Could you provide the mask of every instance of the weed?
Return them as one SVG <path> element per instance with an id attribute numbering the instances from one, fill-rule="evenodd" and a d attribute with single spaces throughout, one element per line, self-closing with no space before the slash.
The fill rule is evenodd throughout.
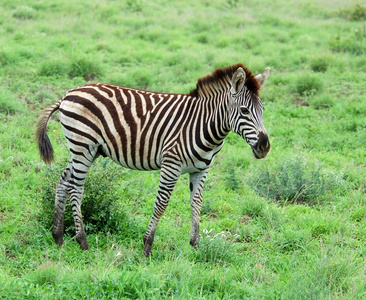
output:
<path id="1" fill-rule="evenodd" d="M 266 204 L 266 202 L 264 199 L 251 197 L 251 198 L 244 200 L 241 209 L 241 214 L 244 215 L 251 217 L 249 218 L 254 218 L 263 215 Z"/>
<path id="2" fill-rule="evenodd" d="M 302 156 L 296 156 L 279 161 L 277 166 L 273 168 L 265 167 L 257 170 L 250 176 L 251 187 L 261 196 L 270 198 L 270 199 L 279 201 L 283 203 L 288 202 L 305 202 L 309 204 L 316 204 L 326 192 L 334 189 L 345 183 L 341 174 L 336 174 L 332 172 L 326 172 L 320 164 L 312 163 Z"/>
<path id="3" fill-rule="evenodd" d="M 65 62 L 61 61 L 46 61 L 41 64 L 39 72 L 39 75 L 44 76 L 60 76 L 67 75 L 67 65 Z M 75 75 L 78 70 L 74 70 L 75 74 L 74 72 Z M 84 72 L 84 70 L 79 70 L 80 72 Z M 84 76 L 85 74 L 84 73 L 80 76 Z"/>
<path id="4" fill-rule="evenodd" d="M 237 177 L 236 172 L 234 168 L 229 168 L 225 176 L 225 180 L 227 184 L 228 188 L 229 188 L 234 191 L 237 190 L 238 190 L 241 188 L 241 184 L 238 178 Z"/>
<path id="5" fill-rule="evenodd" d="M 82 57 L 83 58 L 77 58 L 72 60 L 68 74 L 69 74 L 70 78 L 79 77 L 83 77 L 85 80 L 90 81 L 88 80 L 93 80 L 102 75 L 102 70 L 100 66 L 96 61 L 87 59 Z"/>
<path id="6" fill-rule="evenodd" d="M 221 264 L 226 262 L 230 262 L 233 257 L 234 253 L 233 244 L 239 237 L 238 235 L 233 235 L 229 232 L 223 232 L 216 234 L 213 233 L 213 229 L 210 230 L 204 229 L 200 238 L 199 247 L 196 253 L 195 258 L 197 262 L 216 264 Z"/>
<path id="7" fill-rule="evenodd" d="M 212 202 L 210 199 L 204 199 L 202 203 L 201 214 L 203 215 L 208 214 L 212 214 L 213 210 L 214 210 Z"/>
<path id="8" fill-rule="evenodd" d="M 58 273 L 54 270 L 57 269 L 53 265 L 52 263 L 48 262 L 41 266 L 35 271 L 29 275 L 29 281 L 37 285 L 56 285 L 58 280 Z"/>
<path id="9" fill-rule="evenodd" d="M 43 103 L 46 99 L 50 99 L 54 100 L 56 97 L 53 93 L 45 89 L 43 89 L 35 95 L 34 99 L 38 101 L 39 103 Z"/>
<path id="10" fill-rule="evenodd" d="M 307 236 L 307 232 L 306 231 L 302 231 L 290 229 L 286 229 L 281 235 L 281 237 L 277 237 L 277 239 L 275 243 L 281 252 L 287 252 L 299 250 L 306 250 L 306 246 L 309 240 Z"/>
<path id="11" fill-rule="evenodd" d="M 111 167 L 108 160 L 98 160 L 93 165 L 88 175 L 84 188 L 84 192 L 81 209 L 83 216 L 84 225 L 87 233 L 92 233 L 105 232 L 116 233 L 124 237 L 136 237 L 138 231 L 136 223 L 131 221 L 118 202 L 117 189 L 117 179 L 119 175 L 118 169 Z M 47 169 L 44 177 L 48 179 L 42 188 L 41 208 L 39 212 L 38 219 L 41 225 L 45 228 L 52 228 L 54 210 L 55 184 L 63 169 L 60 164 Z M 73 217 L 70 204 L 67 202 L 65 212 L 64 228 L 65 233 L 73 235 L 75 230 Z"/>
<path id="12" fill-rule="evenodd" d="M 26 19 L 24 20 L 30 19 L 34 19 L 37 15 L 37 11 L 33 8 L 29 6 L 25 5 L 20 5 L 22 6 L 17 6 L 15 10 L 13 12 L 13 17 L 20 19 Z"/>
<path id="13" fill-rule="evenodd" d="M 23 111 L 23 107 L 19 101 L 14 95 L 14 94 L 2 87 L 0 87 L 0 95 L 1 93 L 0 102 L 0 113 L 13 115 L 22 111 Z"/>
<path id="14" fill-rule="evenodd" d="M 322 80 L 317 76 L 307 74 L 304 75 L 299 77 L 296 81 L 294 91 L 301 95 L 302 96 L 311 96 L 316 94 L 322 90 L 324 86 Z"/>
<path id="15" fill-rule="evenodd" d="M 320 57 L 313 59 L 311 62 L 311 69 L 315 72 L 320 72 L 324 73 L 327 69 L 329 65 L 329 59 L 325 57 Z"/>
<path id="16" fill-rule="evenodd" d="M 318 95 L 315 96 L 310 99 L 308 99 L 308 101 L 311 107 L 313 107 L 318 110 L 321 109 L 328 109 L 334 106 L 334 101 L 332 96 L 328 94 L 322 94 Z"/>
<path id="17" fill-rule="evenodd" d="M 366 20 L 366 6 L 364 6 L 360 4 L 356 4 L 356 5 L 346 8 L 340 10 L 338 15 L 348 20 L 355 21 L 361 21 Z"/>
<path id="18" fill-rule="evenodd" d="M 332 38 L 329 42 L 330 47 L 333 52 L 345 52 L 360 56 L 366 53 L 366 31 L 364 26 L 362 29 L 358 29 L 358 28 L 354 30 L 354 34 L 349 33 L 344 35 L 342 35 L 339 33 Z"/>
<path id="19" fill-rule="evenodd" d="M 143 7 L 143 0 L 127 0 L 127 7 L 130 11 L 135 12 L 141 12 Z"/>
<path id="20" fill-rule="evenodd" d="M 6 51 L 0 51 L 0 65 L 4 67 L 5 66 L 10 65 L 16 61 L 15 55 Z"/>

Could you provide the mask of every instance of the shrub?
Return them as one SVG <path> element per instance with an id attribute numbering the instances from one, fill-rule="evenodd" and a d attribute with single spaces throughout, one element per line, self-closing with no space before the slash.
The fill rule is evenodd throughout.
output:
<path id="1" fill-rule="evenodd" d="M 229 168 L 227 172 L 225 173 L 225 177 L 224 177 L 227 187 L 232 190 L 235 191 L 239 190 L 241 187 L 240 180 L 238 179 L 234 168 Z"/>
<path id="2" fill-rule="evenodd" d="M 127 9 L 131 11 L 132 12 L 141 12 L 143 7 L 143 1 L 141 0 L 127 0 L 126 5 L 127 3 Z"/>
<path id="3" fill-rule="evenodd" d="M 88 80 L 93 80 L 99 76 L 101 76 L 102 72 L 100 65 L 94 61 L 90 61 L 84 58 L 80 58 L 72 60 L 69 71 L 69 76 L 70 78 L 79 77 L 83 77 L 85 80 L 90 81 Z"/>
<path id="4" fill-rule="evenodd" d="M 216 234 L 213 233 L 213 229 L 210 230 L 204 229 L 199 242 L 199 248 L 195 253 L 197 262 L 219 264 L 226 262 L 230 262 L 234 255 L 233 244 L 238 237 L 238 235 L 233 235 L 229 232 L 223 232 Z"/>
<path id="5" fill-rule="evenodd" d="M 281 252 L 289 252 L 299 250 L 306 250 L 306 246 L 310 239 L 309 232 L 305 230 L 301 231 L 297 230 L 287 229 L 277 237 L 277 241 L 276 239 L 275 244 Z"/>
<path id="6" fill-rule="evenodd" d="M 359 21 L 366 20 L 366 6 L 361 5 L 359 4 L 354 5 L 354 6 L 343 9 L 339 11 L 339 16 L 340 16 L 348 20 L 357 21 Z"/>
<path id="7" fill-rule="evenodd" d="M 39 71 L 39 75 L 44 76 L 56 76 L 63 75 L 67 74 L 67 66 L 64 62 L 60 61 L 47 61 L 43 63 L 42 64 Z"/>
<path id="8" fill-rule="evenodd" d="M 309 101 L 310 106 L 318 110 L 319 109 L 328 109 L 334 106 L 334 101 L 332 96 L 328 94 L 320 94 L 322 95 L 318 95 L 311 99 Z"/>
<path id="9" fill-rule="evenodd" d="M 344 184 L 343 175 L 324 171 L 321 165 L 310 162 L 302 156 L 295 156 L 278 162 L 278 166 L 272 167 L 266 166 L 251 173 L 249 180 L 251 186 L 260 196 L 269 198 L 283 203 L 290 202 L 305 202 L 309 204 L 314 204 L 318 202 L 320 197 L 328 191 L 338 187 Z"/>
<path id="10" fill-rule="evenodd" d="M 36 17 L 37 13 L 37 11 L 33 8 L 26 5 L 20 5 L 22 6 L 17 6 L 15 10 L 13 12 L 13 17 L 17 18 L 18 19 L 32 19 Z"/>
<path id="11" fill-rule="evenodd" d="M 300 76 L 297 80 L 295 84 L 295 92 L 303 96 L 309 96 L 314 95 L 319 92 L 323 89 L 323 83 L 319 78 L 309 74 L 305 74 L 307 75 Z"/>
<path id="12" fill-rule="evenodd" d="M 212 200 L 208 199 L 204 199 L 202 203 L 201 214 L 202 215 L 208 214 L 212 214 L 214 210 L 212 202 Z"/>
<path id="13" fill-rule="evenodd" d="M 5 66 L 13 64 L 16 60 L 16 55 L 13 53 L 8 52 L 0 51 L 0 66 Z"/>
<path id="14" fill-rule="evenodd" d="M 115 167 L 110 165 L 108 159 L 103 160 L 101 159 L 95 162 L 85 182 L 84 191 L 81 208 L 84 224 L 87 234 L 93 233 L 104 232 L 116 233 L 125 237 L 136 236 L 138 232 L 136 223 L 131 221 L 126 213 L 118 202 L 117 188 L 119 172 Z M 64 168 L 61 163 L 47 169 L 44 175 L 46 181 L 42 187 L 41 208 L 39 212 L 38 220 L 44 228 L 51 228 L 53 223 L 54 207 L 55 189 L 56 183 Z M 65 212 L 64 229 L 65 233 L 73 235 L 75 232 L 74 221 L 69 201 L 67 201 Z"/>
<path id="15" fill-rule="evenodd" d="M 1 93 L 0 102 L 0 113 L 10 114 L 13 115 L 23 110 L 23 106 L 22 105 L 14 95 L 14 94 L 10 92 L 4 88 L 0 87 L 0 95 Z"/>
<path id="16" fill-rule="evenodd" d="M 327 59 L 322 57 L 319 57 L 312 60 L 311 65 L 311 69 L 315 72 L 325 72 L 327 69 L 329 65 L 329 63 Z"/>
<path id="17" fill-rule="evenodd" d="M 330 47 L 333 52 L 347 52 L 356 55 L 362 55 L 366 53 L 366 33 L 365 28 L 361 29 L 355 29 L 355 30 L 354 34 L 350 35 L 350 34 L 343 36 L 339 34 L 335 36 L 329 41 Z"/>
<path id="18" fill-rule="evenodd" d="M 242 205 L 242 212 L 241 210 L 242 215 L 245 215 L 251 217 L 249 218 L 253 218 L 264 215 L 263 214 L 266 206 L 266 201 L 262 199 L 258 199 L 254 198 L 251 197 L 251 198 L 244 200 L 244 201 Z"/>

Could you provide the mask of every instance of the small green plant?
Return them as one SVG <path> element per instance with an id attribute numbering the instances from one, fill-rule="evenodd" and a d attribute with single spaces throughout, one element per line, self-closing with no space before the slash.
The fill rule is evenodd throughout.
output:
<path id="1" fill-rule="evenodd" d="M 366 6 L 364 6 L 360 4 L 356 4 L 356 5 L 343 9 L 339 11 L 339 16 L 340 16 L 348 20 L 355 21 L 359 21 L 366 20 Z"/>
<path id="2" fill-rule="evenodd" d="M 302 96 L 311 96 L 316 94 L 322 90 L 323 88 L 323 83 L 319 77 L 313 75 L 307 74 L 304 75 L 299 77 L 296 82 L 294 90 L 299 94 Z"/>
<path id="3" fill-rule="evenodd" d="M 229 262 L 233 257 L 234 253 L 233 244 L 239 237 L 237 234 L 233 235 L 229 232 L 221 232 L 215 235 L 212 228 L 211 230 L 203 229 L 202 235 L 200 236 L 199 247 L 196 253 L 196 261 L 204 263 L 221 264 L 225 262 Z"/>
<path id="4" fill-rule="evenodd" d="M 126 2 L 128 10 L 132 11 L 133 12 L 141 12 L 143 7 L 143 0 L 127 0 L 127 2 Z"/>
<path id="5" fill-rule="evenodd" d="M 1 66 L 5 66 L 13 64 L 16 60 L 16 54 L 7 52 L 5 51 L 0 51 L 0 64 Z"/>
<path id="6" fill-rule="evenodd" d="M 321 165 L 310 162 L 303 156 L 295 156 L 278 162 L 277 166 L 271 168 L 267 166 L 263 168 L 259 169 L 252 173 L 249 179 L 250 185 L 260 196 L 269 198 L 283 203 L 290 202 L 305 202 L 309 204 L 314 204 L 318 202 L 321 196 L 328 191 L 336 188 L 344 183 L 342 175 L 324 171 Z"/>
<path id="7" fill-rule="evenodd" d="M 109 232 L 118 234 L 127 237 L 136 236 L 138 232 L 136 223 L 131 221 L 118 202 L 119 198 L 116 192 L 119 174 L 118 169 L 110 165 L 113 162 L 106 160 L 97 160 L 89 173 L 85 183 L 81 209 L 83 216 L 84 225 L 87 233 Z M 41 209 L 39 212 L 38 220 L 44 228 L 51 228 L 53 223 L 54 206 L 55 190 L 56 182 L 63 171 L 63 167 L 60 164 L 47 169 L 45 176 L 47 180 L 42 188 Z M 65 210 L 64 231 L 68 234 L 73 235 L 75 230 L 74 225 L 74 220 L 72 215 L 71 206 L 68 200 Z"/>
<path id="8" fill-rule="evenodd" d="M 323 57 L 319 57 L 314 59 L 311 61 L 311 69 L 315 72 L 320 72 L 324 73 L 327 69 L 329 65 L 329 62 L 327 58 Z"/>
<path id="9" fill-rule="evenodd" d="M 342 35 L 339 33 L 332 38 L 329 42 L 330 47 L 333 52 L 343 52 L 350 53 L 356 55 L 362 55 L 366 53 L 366 31 L 364 27 L 360 29 L 356 28 L 353 34 Z"/>
<path id="10" fill-rule="evenodd" d="M 245 215 L 251 217 L 249 218 L 254 218 L 259 216 L 263 216 L 266 203 L 266 201 L 264 199 L 256 198 L 251 197 L 251 198 L 244 200 L 242 206 L 242 212 L 241 210 L 242 215 Z"/>
<path id="11" fill-rule="evenodd" d="M 102 71 L 100 65 L 96 62 L 92 60 L 89 60 L 85 58 L 78 58 L 72 60 L 69 71 L 69 76 L 70 78 L 79 77 L 83 77 L 85 80 L 90 81 L 88 80 L 93 80 L 102 75 Z"/>
<path id="12" fill-rule="evenodd" d="M 23 111 L 23 106 L 15 96 L 15 95 L 4 88 L 0 87 L 0 95 L 1 93 L 0 102 L 0 113 L 13 115 L 19 112 Z"/>
<path id="13" fill-rule="evenodd" d="M 328 109 L 332 107 L 333 107 L 334 103 L 333 97 L 331 95 L 321 93 L 323 94 L 317 95 L 311 99 L 309 101 L 310 106 L 318 110 L 321 109 Z"/>
<path id="14" fill-rule="evenodd" d="M 28 275 L 29 279 L 29 281 L 33 283 L 41 286 L 44 285 L 50 285 L 52 286 L 57 284 L 58 278 L 58 273 L 56 272 L 57 268 L 54 266 L 52 262 L 46 262 L 46 263 L 42 265 L 36 270 L 32 272 Z"/>
<path id="15" fill-rule="evenodd" d="M 36 17 L 37 13 L 37 11 L 33 8 L 29 6 L 25 5 L 20 5 L 22 6 L 17 6 L 15 10 L 13 12 L 13 17 L 17 18 L 18 19 L 32 19 Z"/>
<path id="16" fill-rule="evenodd" d="M 226 172 L 225 179 L 228 188 L 229 188 L 234 191 L 240 189 L 241 187 L 240 180 L 238 179 L 234 168 L 228 168 L 230 169 Z"/>
<path id="17" fill-rule="evenodd" d="M 46 61 L 41 64 L 39 72 L 39 75 L 44 76 L 58 76 L 67 75 L 67 66 L 64 62 L 55 60 L 57 61 Z"/>
<path id="18" fill-rule="evenodd" d="M 282 252 L 289 252 L 299 250 L 306 250 L 306 245 L 309 241 L 308 235 L 305 232 L 297 230 L 288 229 L 283 232 L 275 243 L 275 244 L 279 249 Z"/>
<path id="19" fill-rule="evenodd" d="M 212 214 L 213 210 L 214 210 L 213 207 L 212 201 L 209 199 L 204 199 L 202 203 L 201 214 L 202 215 L 208 214 Z"/>

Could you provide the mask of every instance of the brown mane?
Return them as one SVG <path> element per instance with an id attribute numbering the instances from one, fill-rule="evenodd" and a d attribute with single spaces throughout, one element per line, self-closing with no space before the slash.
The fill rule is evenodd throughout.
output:
<path id="1" fill-rule="evenodd" d="M 259 96 L 259 91 L 260 87 L 258 81 L 249 69 L 240 63 L 234 65 L 223 68 L 216 69 L 212 74 L 203 77 L 198 79 L 196 86 L 196 88 L 190 91 L 189 95 L 193 97 L 198 97 L 207 95 L 207 90 L 222 90 L 222 87 L 228 88 L 226 87 L 231 83 L 232 77 L 235 72 L 239 67 L 243 68 L 246 74 L 246 81 L 245 85 L 248 89 L 254 93 Z"/>

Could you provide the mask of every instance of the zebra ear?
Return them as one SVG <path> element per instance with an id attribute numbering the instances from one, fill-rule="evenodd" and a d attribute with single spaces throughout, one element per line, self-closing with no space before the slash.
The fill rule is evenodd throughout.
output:
<path id="1" fill-rule="evenodd" d="M 262 71 L 261 74 L 257 75 L 256 78 L 260 86 L 260 88 L 264 88 L 263 87 L 269 76 L 270 68 L 268 67 Z"/>
<path id="2" fill-rule="evenodd" d="M 235 72 L 232 78 L 231 94 L 235 94 L 241 90 L 245 82 L 246 76 L 246 74 L 243 68 L 239 67 Z"/>

